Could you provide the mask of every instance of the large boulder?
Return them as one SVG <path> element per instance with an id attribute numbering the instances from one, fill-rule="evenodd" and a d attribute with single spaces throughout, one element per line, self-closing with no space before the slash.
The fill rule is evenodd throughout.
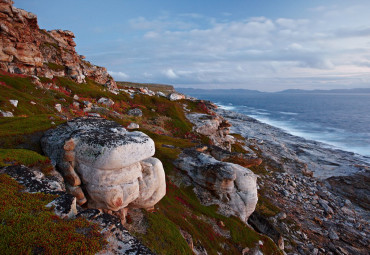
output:
<path id="1" fill-rule="evenodd" d="M 202 201 L 211 204 L 218 204 L 220 207 L 220 212 L 226 215 L 235 215 L 245 222 L 255 209 L 258 200 L 257 193 L 257 176 L 250 170 L 239 165 L 231 163 L 219 161 L 209 155 L 190 149 L 183 151 L 175 162 L 176 166 L 187 173 L 190 178 L 203 198 L 200 197 Z"/>
<path id="2" fill-rule="evenodd" d="M 67 190 L 78 198 L 77 202 L 81 205 L 87 202 L 89 207 L 102 209 L 115 212 L 124 219 L 127 207 L 152 208 L 165 194 L 166 190 L 165 177 L 162 164 L 158 159 L 152 158 L 155 152 L 154 141 L 142 132 L 129 132 L 116 122 L 97 117 L 83 118 L 77 118 L 46 132 L 41 140 L 42 147 L 45 153 L 57 167 L 64 177 L 67 183 Z"/>

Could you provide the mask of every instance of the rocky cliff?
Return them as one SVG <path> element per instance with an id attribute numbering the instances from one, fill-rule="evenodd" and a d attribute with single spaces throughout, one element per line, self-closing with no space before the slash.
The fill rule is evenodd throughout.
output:
<path id="1" fill-rule="evenodd" d="M 15 8 L 12 0 L 0 0 L 0 69 L 10 73 L 33 75 L 50 78 L 57 77 L 70 77 L 78 83 L 84 83 L 87 77 L 101 84 L 105 84 L 109 89 L 117 89 L 116 84 L 112 77 L 107 72 L 106 68 L 93 65 L 84 59 L 85 57 L 77 54 L 75 48 L 76 44 L 73 39 L 74 35 L 71 31 L 61 30 L 56 30 L 48 31 L 39 28 L 36 15 L 21 9 Z"/>

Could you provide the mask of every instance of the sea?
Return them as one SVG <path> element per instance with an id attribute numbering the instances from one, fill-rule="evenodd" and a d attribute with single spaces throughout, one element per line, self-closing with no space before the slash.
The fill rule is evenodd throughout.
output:
<path id="1" fill-rule="evenodd" d="M 240 90 L 225 90 L 223 93 L 220 89 L 212 93 L 212 90 L 196 90 L 180 89 L 179 91 L 199 99 L 209 100 L 215 103 L 224 109 L 233 111 L 247 115 L 262 122 L 279 128 L 293 135 L 299 136 L 308 139 L 322 142 L 332 147 L 343 150 L 352 152 L 366 157 L 370 157 L 370 93 L 353 93 L 349 94 L 341 93 L 291 93 L 287 92 L 281 93 L 263 93 L 251 92 Z"/>

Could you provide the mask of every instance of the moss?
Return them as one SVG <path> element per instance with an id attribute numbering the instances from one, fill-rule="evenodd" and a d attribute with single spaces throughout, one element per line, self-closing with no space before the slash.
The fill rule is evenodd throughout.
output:
<path id="1" fill-rule="evenodd" d="M 175 254 L 193 254 L 191 250 L 182 236 L 178 228 L 175 224 L 162 214 L 158 213 L 147 213 L 147 219 L 149 224 L 149 228 L 145 236 L 146 237 L 142 236 L 145 244 L 158 254 L 166 254 L 170 255 Z"/>
<path id="2" fill-rule="evenodd" d="M 256 207 L 256 211 L 262 215 L 268 218 L 276 215 L 282 210 L 276 206 L 272 203 L 270 198 L 266 197 L 265 192 L 263 189 L 261 190 L 259 190 L 258 198 L 258 202 Z"/>
<path id="3" fill-rule="evenodd" d="M 49 68 L 54 71 L 63 71 L 65 70 L 65 66 L 64 65 L 60 65 L 52 62 L 49 62 L 45 64 L 49 67 L 47 68 Z"/>
<path id="4" fill-rule="evenodd" d="M 50 159 L 37 153 L 33 151 L 22 149 L 0 149 L 0 168 L 3 167 L 12 165 L 19 164 L 25 165 L 29 167 L 38 167 L 42 172 L 46 174 L 50 173 L 51 170 L 53 170 L 53 166 L 51 164 Z"/>
<path id="5" fill-rule="evenodd" d="M 97 225 L 90 223 L 83 219 L 69 220 L 63 220 L 53 214 L 53 208 L 46 208 L 45 205 L 52 201 L 57 196 L 47 194 L 22 192 L 23 187 L 14 180 L 5 174 L 0 174 L 0 219 L 2 224 L 0 224 L 0 249 L 2 254 L 94 254 L 103 248 L 105 242 L 100 233 Z"/>
<path id="6" fill-rule="evenodd" d="M 57 43 L 45 42 L 44 41 L 41 45 L 41 47 L 45 47 L 57 50 L 59 53 L 61 50 Z M 54 40 L 46 31 L 44 34 L 47 35 Z"/>

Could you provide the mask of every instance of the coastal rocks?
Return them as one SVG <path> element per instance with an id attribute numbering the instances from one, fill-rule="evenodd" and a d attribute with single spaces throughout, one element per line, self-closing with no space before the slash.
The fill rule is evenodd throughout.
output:
<path id="1" fill-rule="evenodd" d="M 51 79 L 56 76 L 69 77 L 80 83 L 85 83 L 87 77 L 99 83 L 104 84 L 110 89 L 117 89 L 117 85 L 105 68 L 95 66 L 86 61 L 76 53 L 75 48 L 76 44 L 73 39 L 75 35 L 71 32 L 66 30 L 57 30 L 47 31 L 39 28 L 37 22 L 37 16 L 29 12 L 14 7 L 12 1 L 0 0 L 0 18 L 1 22 L 0 29 L 0 70 L 12 73 L 31 75 L 43 76 Z"/>
<path id="2" fill-rule="evenodd" d="M 208 137 L 214 145 L 218 146 L 226 150 L 231 151 L 231 145 L 235 142 L 233 137 L 229 135 L 230 130 L 230 126 L 229 122 L 218 115 L 212 115 L 196 113 L 191 114 L 187 114 L 187 118 L 195 125 L 193 128 L 194 131 L 200 134 Z"/>
<path id="3" fill-rule="evenodd" d="M 331 188 L 336 192 L 342 195 L 351 200 L 359 206 L 367 210 L 370 210 L 370 170 L 366 170 L 349 176 L 342 176 L 332 177 L 327 180 L 331 184 Z"/>
<path id="4" fill-rule="evenodd" d="M 151 209 L 165 194 L 165 177 L 162 163 L 157 159 L 150 157 L 154 155 L 154 142 L 146 134 L 139 132 L 128 132 L 121 126 L 115 122 L 96 117 L 80 118 L 69 121 L 55 129 L 47 131 L 41 140 L 42 148 L 63 175 L 67 183 L 67 190 L 78 198 L 77 203 L 81 205 L 87 202 L 89 208 L 98 208 L 114 212 L 124 220 L 128 207 L 137 207 Z"/>
<path id="5" fill-rule="evenodd" d="M 220 207 L 220 212 L 226 215 L 235 215 L 245 222 L 255 209 L 257 202 L 257 188 L 256 184 L 257 176 L 248 169 L 235 164 L 218 161 L 212 157 L 208 155 L 191 149 L 187 149 L 181 153 L 179 157 L 174 163 L 176 167 L 186 172 L 196 186 L 199 192 L 198 194 L 202 193 L 201 201 L 207 204 L 218 204 Z"/>

